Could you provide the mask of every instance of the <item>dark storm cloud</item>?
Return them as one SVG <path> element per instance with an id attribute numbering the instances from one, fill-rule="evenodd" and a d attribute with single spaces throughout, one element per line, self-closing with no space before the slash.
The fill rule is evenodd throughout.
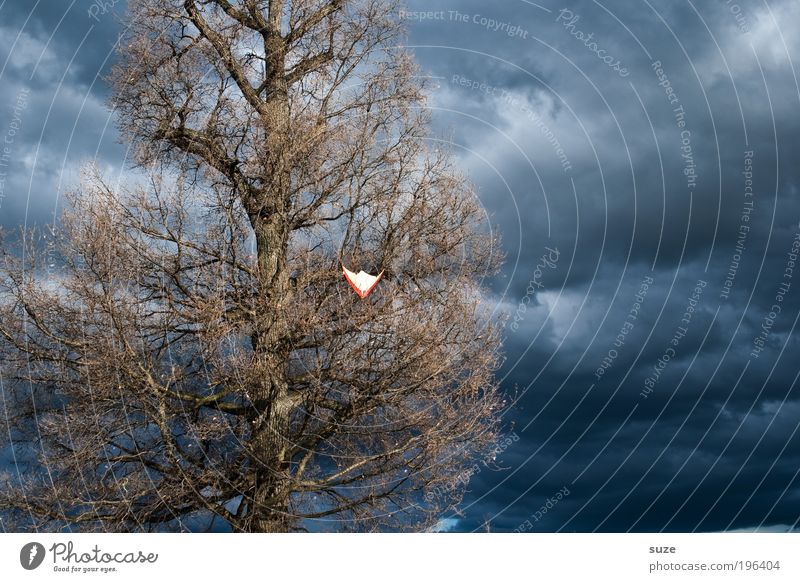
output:
<path id="1" fill-rule="evenodd" d="M 73 57 L 70 69 L 73 81 L 85 86 L 96 85 L 91 88 L 98 94 L 106 94 L 107 88 L 97 79 L 109 71 L 112 61 L 108 57 L 122 27 L 121 18 L 125 5 L 123 1 L 69 0 L 18 0 L 14 2 L 6 2 L 2 7 L 3 26 L 10 30 L 21 31 L 35 38 L 49 42 L 51 53 Z"/>
<path id="2" fill-rule="evenodd" d="M 504 387 L 518 398 L 508 413 L 507 431 L 520 437 L 496 458 L 503 471 L 484 468 L 473 477 L 463 511 L 447 526 L 470 531 L 489 519 L 494 530 L 511 531 L 530 520 L 534 531 L 681 531 L 793 526 L 800 518 L 800 434 L 796 319 L 800 308 L 800 269 L 785 279 L 800 218 L 798 149 L 800 126 L 797 74 L 790 61 L 800 58 L 800 39 L 795 26 L 800 8 L 789 0 L 742 4 L 738 14 L 725 2 L 552 2 L 457 0 L 411 1 L 404 16 L 422 74 L 433 77 L 430 103 L 437 135 L 450 138 L 509 254 L 506 268 L 492 284 L 495 301 L 518 325 L 506 328 L 506 363 L 501 372 Z M 113 119 L 103 105 L 109 90 L 97 77 L 107 71 L 119 27 L 112 13 L 89 19 L 92 2 L 6 2 L 0 10 L 0 63 L 5 62 L 0 87 L 0 141 L 11 124 L 20 91 L 31 89 L 15 140 L 0 213 L 1 224 L 52 219 L 57 193 L 77 178 L 77 164 L 98 156 L 103 164 L 119 164 L 126 147 L 114 145 Z M 745 197 L 745 157 L 752 155 L 752 197 Z M 699 280 L 706 283 L 687 324 L 683 321 Z M 545 247 L 559 250 L 557 264 L 541 267 Z M 603 62 L 595 50 L 604 50 L 626 75 Z M 593 37 L 589 42 L 576 39 L 576 30 Z M 766 325 L 759 355 L 752 356 Z M 570 494 L 551 501 L 565 486 Z M 653 279 L 642 298 L 642 282 Z M 650 393 L 641 395 L 656 374 Z M 792 287 L 780 296 L 782 282 Z"/>
<path id="3" fill-rule="evenodd" d="M 112 117 L 106 106 L 107 87 L 102 79 L 113 61 L 113 51 L 119 29 L 113 14 L 108 11 L 100 22 L 89 17 L 88 10 L 93 3 L 84 1 L 64 2 L 53 0 L 43 0 L 36 2 L 5 2 L 0 10 L 0 119 L 0 140 L 9 139 L 0 211 L 0 226 L 11 229 L 21 224 L 41 224 L 52 222 L 65 192 L 78 184 L 80 167 L 91 159 L 103 165 L 117 164 L 125 150 L 118 145 Z M 15 135 L 8 136 L 12 127 Z"/>
<path id="4" fill-rule="evenodd" d="M 410 40 L 426 73 L 436 77 L 439 87 L 432 101 L 440 129 L 451 133 L 462 160 L 477 183 L 479 195 L 503 236 L 510 263 L 493 288 L 517 326 L 508 332 L 504 384 L 521 395 L 509 417 L 521 440 L 501 456 L 509 471 L 477 473 L 459 529 L 477 528 L 488 517 L 500 531 L 517 528 L 565 485 L 571 492 L 535 522 L 535 530 L 712 530 L 797 522 L 797 402 L 794 322 L 800 307 L 797 289 L 781 297 L 779 315 L 769 318 L 784 276 L 800 216 L 797 196 L 798 90 L 789 59 L 798 57 L 798 35 L 774 24 L 797 16 L 797 7 L 785 1 L 746 7 L 735 13 L 723 2 L 700 6 L 687 3 L 538 3 L 550 12 L 526 2 L 442 2 L 413 4 L 413 10 L 441 11 L 440 17 L 410 23 Z M 629 75 L 619 75 L 573 34 L 578 29 L 625 66 Z M 536 264 L 546 245 L 561 250 L 559 264 L 536 278 Z M 627 318 L 644 276 L 654 280 L 635 320 Z M 681 323 L 698 280 L 705 283 L 688 326 Z M 752 150 L 752 197 L 745 197 L 745 156 Z M 757 358 L 751 355 L 765 323 L 770 331 Z M 657 380 L 647 398 L 641 395 L 655 376 Z M 531 297 L 531 280 L 543 283 Z M 528 34 L 508 34 L 514 25 Z"/>

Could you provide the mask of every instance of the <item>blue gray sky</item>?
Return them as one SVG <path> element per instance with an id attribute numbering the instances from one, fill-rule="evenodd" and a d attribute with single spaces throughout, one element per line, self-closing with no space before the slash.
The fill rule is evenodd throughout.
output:
<path id="1" fill-rule="evenodd" d="M 443 516 L 442 529 L 509 531 L 648 531 L 791 530 L 800 520 L 800 402 L 797 326 L 800 311 L 800 270 L 795 266 L 800 220 L 798 145 L 800 141 L 800 85 L 795 61 L 800 58 L 800 4 L 793 0 L 674 0 L 663 2 L 412 0 L 402 15 L 423 74 L 430 77 L 434 135 L 453 142 L 462 167 L 473 179 L 489 220 L 501 234 L 508 261 L 501 275 L 491 282 L 492 300 L 508 317 L 502 382 L 514 404 L 506 414 L 509 442 L 490 463 L 478 462 L 461 513 Z M 63 194 L 77 183 L 81 165 L 93 159 L 108 173 L 125 168 L 126 145 L 119 143 L 103 77 L 113 62 L 113 46 L 123 25 L 124 1 L 0 0 L 0 226 L 53 223 Z"/>

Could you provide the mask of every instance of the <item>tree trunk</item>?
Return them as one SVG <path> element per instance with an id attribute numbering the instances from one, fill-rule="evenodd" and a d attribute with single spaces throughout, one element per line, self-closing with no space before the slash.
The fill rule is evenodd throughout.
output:
<path id="1" fill-rule="evenodd" d="M 249 531 L 258 532 L 287 531 L 290 521 L 287 516 L 288 500 L 285 492 L 287 479 L 288 461 L 285 457 L 286 444 L 291 408 L 288 404 L 288 391 L 287 372 L 289 348 L 286 338 L 287 324 L 283 307 L 288 291 L 286 265 L 286 230 L 275 217 L 282 216 L 274 212 L 272 219 L 256 222 L 259 272 L 262 288 L 261 312 L 256 315 L 256 325 L 253 341 L 255 367 L 260 377 L 254 389 L 253 400 L 258 416 L 254 424 L 251 445 L 255 465 L 255 481 L 250 510 Z"/>
<path id="2" fill-rule="evenodd" d="M 264 117 L 266 135 L 263 167 L 265 187 L 261 198 L 250 214 L 256 238 L 260 301 L 256 320 L 254 340 L 254 357 L 256 368 L 262 376 L 255 389 L 254 399 L 259 416 L 254 426 L 251 444 L 256 466 L 249 529 L 254 532 L 281 532 L 290 530 L 292 520 L 288 513 L 288 498 L 289 460 L 286 455 L 290 415 L 292 411 L 288 388 L 288 361 L 291 350 L 288 339 L 289 324 L 285 307 L 290 293 L 287 255 L 289 232 L 287 213 L 291 175 L 287 149 L 289 141 L 289 106 L 287 89 L 284 77 L 284 56 L 280 36 L 273 35 L 267 50 L 268 60 L 266 74 L 270 79 Z"/>

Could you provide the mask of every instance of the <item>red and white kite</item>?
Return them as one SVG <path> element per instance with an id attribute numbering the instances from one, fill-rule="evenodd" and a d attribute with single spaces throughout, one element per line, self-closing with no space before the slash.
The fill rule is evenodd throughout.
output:
<path id="1" fill-rule="evenodd" d="M 342 265 L 344 275 L 347 280 L 353 289 L 359 296 L 362 299 L 366 298 L 379 282 L 383 275 L 384 271 L 381 271 L 378 276 L 372 276 L 362 270 L 357 274 L 352 272 Z"/>

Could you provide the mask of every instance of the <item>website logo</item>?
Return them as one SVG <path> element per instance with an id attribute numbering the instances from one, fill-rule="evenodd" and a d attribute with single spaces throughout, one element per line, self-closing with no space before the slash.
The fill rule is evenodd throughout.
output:
<path id="1" fill-rule="evenodd" d="M 42 563 L 45 557 L 46 552 L 44 546 L 41 544 L 34 541 L 23 546 L 20 552 L 20 562 L 23 568 L 27 570 L 33 570 L 39 567 Z"/>

